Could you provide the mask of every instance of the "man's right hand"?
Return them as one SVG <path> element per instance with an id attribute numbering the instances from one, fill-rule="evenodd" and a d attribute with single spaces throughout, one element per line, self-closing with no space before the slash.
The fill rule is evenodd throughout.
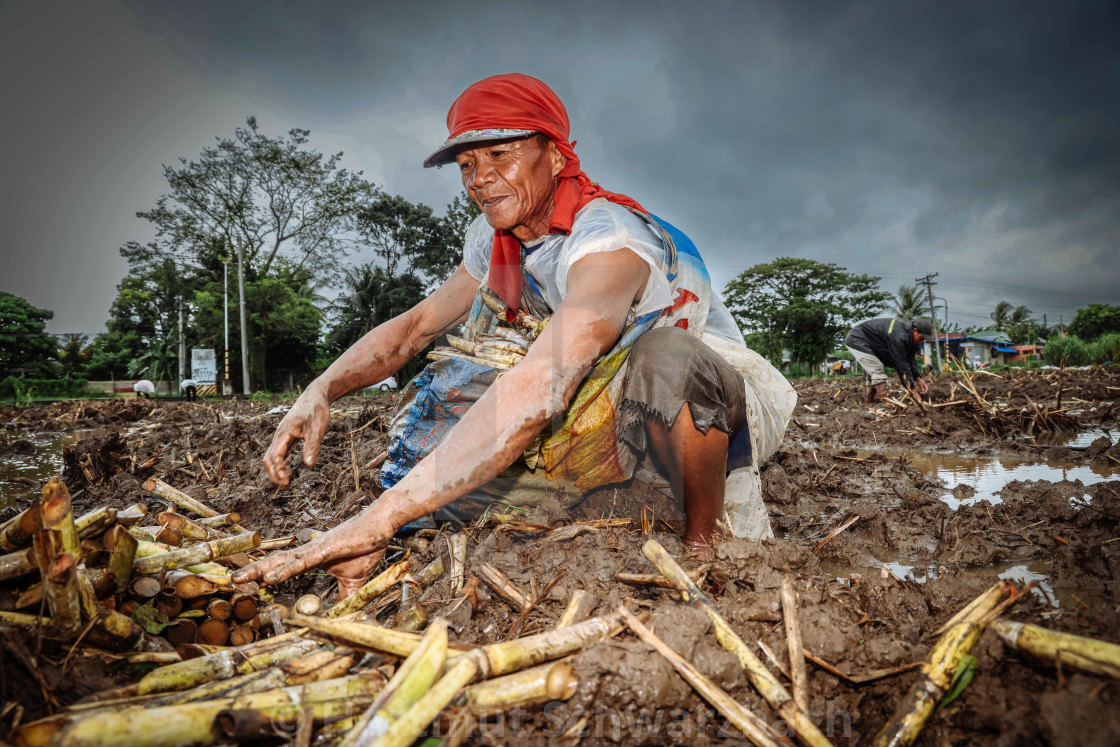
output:
<path id="1" fill-rule="evenodd" d="M 287 487 L 293 474 L 288 462 L 288 454 L 296 441 L 303 440 L 303 463 L 310 467 L 317 463 L 321 445 L 329 420 L 329 402 L 316 386 L 304 391 L 279 425 L 263 460 L 271 481 L 281 488 Z"/>

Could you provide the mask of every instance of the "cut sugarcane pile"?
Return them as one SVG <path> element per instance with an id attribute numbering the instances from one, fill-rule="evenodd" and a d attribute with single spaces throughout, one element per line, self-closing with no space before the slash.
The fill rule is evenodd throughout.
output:
<path id="1" fill-rule="evenodd" d="M 283 738 L 305 744 L 411 744 L 425 732 L 439 734 L 447 745 L 476 740 L 483 724 L 511 710 L 565 701 L 593 683 L 579 681 L 571 657 L 602 640 L 621 634 L 649 645 L 648 656 L 663 657 L 692 689 L 753 744 L 829 744 L 819 721 L 805 707 L 805 680 L 794 675 L 784 684 L 782 664 L 767 665 L 708 598 L 711 563 L 686 574 L 657 542 L 648 540 L 642 549 L 658 573 L 618 573 L 618 580 L 694 607 L 711 622 L 707 635 L 732 654 L 761 700 L 759 708 L 731 695 L 627 605 L 594 613 L 599 601 L 585 592 L 575 591 L 559 620 L 537 634 L 517 637 L 517 629 L 550 592 L 505 576 L 501 563 L 475 559 L 468 571 L 468 536 L 428 531 L 400 543 L 402 554 L 354 595 L 324 610 L 315 598 L 299 600 L 286 622 L 288 633 L 232 648 L 183 647 L 190 658 L 160 666 L 131 685 L 95 694 L 11 733 L 15 744 L 212 744 Z M 944 625 L 893 719 L 876 739 L 879 744 L 912 744 L 932 712 L 952 689 L 953 675 L 987 626 L 1018 651 L 1105 676 L 1120 674 L 1119 647 L 996 618 L 1026 592 L 1000 582 Z M 540 546 L 553 546 L 583 535 L 621 530 L 635 523 L 627 519 L 588 520 L 555 527 L 533 524 L 508 515 L 490 514 L 498 535 L 535 535 Z M 493 605 L 507 605 L 518 617 L 503 641 L 470 647 L 453 644 L 454 632 L 486 601 L 485 588 Z M 790 588 L 781 601 L 790 654 L 800 649 L 796 596 Z M 452 586 L 451 600 L 420 599 L 438 581 Z M 864 674 L 862 682 L 912 671 L 917 663 Z M 828 665 L 805 650 L 797 656 L 825 669 Z"/>
<path id="2" fill-rule="evenodd" d="M 239 527 L 237 514 L 222 515 L 166 484 L 152 479 L 145 488 L 184 512 L 164 511 L 152 516 L 146 504 L 138 503 L 121 510 L 104 507 L 74 518 L 68 488 L 56 477 L 43 486 L 43 499 L 0 528 L 0 583 L 20 584 L 14 611 L 0 611 L 0 622 L 32 630 L 62 644 L 84 645 L 119 653 L 138 648 L 136 660 L 165 661 L 206 652 L 215 646 L 244 644 L 282 630 L 289 611 L 282 605 L 270 604 L 271 595 L 254 584 L 234 585 L 230 569 L 249 562 L 261 549 L 286 545 L 295 538 L 263 543 L 260 534 Z"/>
<path id="3" fill-rule="evenodd" d="M 983 435 L 999 439 L 1017 436 L 1028 437 L 1036 434 L 1080 430 L 1085 426 L 1073 411 L 1079 409 L 1067 400 L 1063 407 L 1064 367 L 1056 373 L 1043 375 L 1027 371 L 1018 373 L 1020 384 L 1031 378 L 1042 379 L 1053 379 L 1054 400 L 1035 401 L 1024 393 L 1025 404 L 1013 405 L 1008 402 L 989 398 L 977 382 L 984 376 L 998 376 L 985 371 L 974 372 L 961 367 L 959 379 L 951 382 L 948 400 L 929 404 L 929 408 L 936 412 L 948 408 L 958 408 L 957 413 L 968 413 Z M 902 415 L 913 405 L 917 406 L 923 416 L 934 417 L 922 402 L 907 398 L 886 397 L 885 401 L 893 407 L 893 411 L 873 410 L 879 417 L 890 418 Z"/>
<path id="4" fill-rule="evenodd" d="M 439 360 L 447 358 L 460 358 L 477 362 L 502 371 L 508 370 L 523 359 L 529 348 L 548 322 L 548 318 L 539 318 L 520 310 L 508 315 L 506 304 L 484 288 L 480 293 L 480 297 L 501 322 L 490 333 L 480 334 L 474 342 L 451 334 L 446 336 L 450 346 L 437 346 L 426 357 L 431 360 Z"/>

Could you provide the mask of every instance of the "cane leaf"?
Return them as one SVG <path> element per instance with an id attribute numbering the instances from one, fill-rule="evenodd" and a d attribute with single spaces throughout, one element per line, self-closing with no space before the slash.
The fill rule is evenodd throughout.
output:
<path id="1" fill-rule="evenodd" d="M 975 656 L 965 654 L 961 658 L 947 693 L 938 706 L 939 710 L 950 704 L 961 695 L 974 678 L 977 660 Z"/>
<path id="2" fill-rule="evenodd" d="M 148 603 L 136 605 L 133 611 L 133 620 L 148 633 L 154 635 L 160 634 L 169 624 L 167 618 L 160 614 L 152 601 Z"/>

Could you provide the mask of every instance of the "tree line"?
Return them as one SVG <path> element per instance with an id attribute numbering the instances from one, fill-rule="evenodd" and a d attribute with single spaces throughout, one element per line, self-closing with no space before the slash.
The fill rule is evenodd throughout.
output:
<path id="1" fill-rule="evenodd" d="M 111 306 L 105 332 L 91 341 L 78 334 L 57 341 L 44 331 L 52 313 L 9 293 L 0 293 L 0 373 L 10 376 L 80 379 L 175 378 L 179 346 L 222 350 L 228 278 L 230 373 L 235 392 L 242 388 L 238 269 L 243 273 L 250 389 L 278 389 L 288 381 L 307 382 L 367 331 L 415 304 L 457 268 L 467 227 L 480 211 L 464 194 L 456 197 L 441 214 L 388 192 L 341 165 L 342 153 L 324 155 L 310 146 L 310 131 L 296 128 L 277 138 L 263 134 L 253 118 L 193 158 L 163 168 L 167 188 L 151 208 L 136 214 L 155 229 L 154 240 L 127 243 L 118 250 L 129 266 Z M 839 265 L 800 258 L 780 258 L 745 270 L 724 288 L 723 299 L 753 348 L 778 363 L 785 357 L 814 367 L 838 347 L 851 325 L 885 311 L 909 318 L 929 315 L 926 299 L 916 286 L 902 286 L 895 295 L 881 290 L 879 276 L 851 273 Z M 1018 344 L 1053 336 L 1063 331 L 1040 324 L 1027 308 L 1000 301 L 991 315 L 994 327 Z M 1079 312 L 1068 331 L 1094 337 L 1105 332 L 1120 332 L 1120 308 L 1093 305 Z M 372 251 L 375 259 L 358 265 L 346 259 L 361 247 Z M 406 378 L 421 366 L 416 360 L 401 373 Z"/>

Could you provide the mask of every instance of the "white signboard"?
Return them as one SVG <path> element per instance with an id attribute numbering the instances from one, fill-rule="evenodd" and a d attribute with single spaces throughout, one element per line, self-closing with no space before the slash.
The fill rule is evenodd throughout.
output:
<path id="1" fill-rule="evenodd" d="M 218 381 L 216 356 L 214 349 L 192 349 L 191 353 L 192 369 L 192 377 L 199 385 L 214 384 Z"/>

